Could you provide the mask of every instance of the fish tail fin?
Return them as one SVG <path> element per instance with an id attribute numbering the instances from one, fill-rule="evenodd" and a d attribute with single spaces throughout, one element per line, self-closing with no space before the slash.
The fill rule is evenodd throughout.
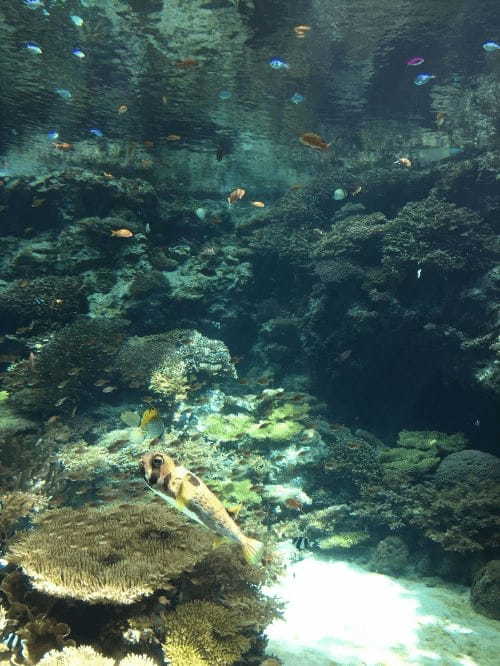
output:
<path id="1" fill-rule="evenodd" d="M 241 541 L 242 548 L 244 557 L 247 563 L 254 565 L 258 564 L 263 554 L 264 544 L 256 539 L 248 537 L 244 537 Z"/>

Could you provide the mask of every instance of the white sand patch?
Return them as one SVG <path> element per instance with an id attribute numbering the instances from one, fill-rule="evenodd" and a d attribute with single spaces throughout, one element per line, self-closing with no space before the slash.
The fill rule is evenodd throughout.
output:
<path id="1" fill-rule="evenodd" d="M 267 591 L 282 598 L 287 604 L 284 619 L 276 621 L 267 628 L 269 642 L 267 653 L 281 658 L 285 666 L 400 666 L 411 664 L 430 666 L 497 666 L 500 662 L 500 623 L 475 613 L 470 606 L 467 588 L 445 586 L 429 587 L 422 583 L 371 573 L 344 561 L 327 561 L 310 557 L 290 565 L 284 578 Z"/>

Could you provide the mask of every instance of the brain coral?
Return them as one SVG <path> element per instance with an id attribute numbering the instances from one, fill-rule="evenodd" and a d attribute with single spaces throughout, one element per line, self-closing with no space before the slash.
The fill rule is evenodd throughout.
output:
<path id="1" fill-rule="evenodd" d="M 92 603 L 108 602 L 129 605 L 144 596 L 150 595 L 158 588 L 168 589 L 173 586 L 168 582 L 191 569 L 211 551 L 212 541 L 210 533 L 186 522 L 181 514 L 153 503 L 149 504 L 112 506 L 104 508 L 58 509 L 43 514 L 39 520 L 38 528 L 22 534 L 12 545 L 8 557 L 9 561 L 18 564 L 29 577 L 35 588 L 52 596 L 73 598 Z"/>
<path id="2" fill-rule="evenodd" d="M 500 480 L 500 458 L 488 453 L 472 449 L 467 449 L 450 454 L 444 458 L 438 467 L 435 473 L 435 479 L 441 482 L 458 483 L 466 483 L 471 484 L 483 481 L 492 480 L 490 481 Z"/>

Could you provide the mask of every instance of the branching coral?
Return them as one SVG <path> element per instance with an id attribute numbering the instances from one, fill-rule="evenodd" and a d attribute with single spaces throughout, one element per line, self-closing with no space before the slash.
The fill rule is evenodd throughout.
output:
<path id="1" fill-rule="evenodd" d="M 11 547 L 7 556 L 10 561 L 17 563 L 30 578 L 35 588 L 53 596 L 73 598 L 93 603 L 105 602 L 130 604 L 142 597 L 150 595 L 158 588 L 169 589 L 171 580 L 190 570 L 211 550 L 211 538 L 208 532 L 186 522 L 179 513 L 151 504 L 113 506 L 102 509 L 85 508 L 77 510 L 65 508 L 52 511 L 41 517 L 38 528 L 22 535 Z"/>
<path id="2" fill-rule="evenodd" d="M 29 413 L 53 413 L 54 408 L 62 407 L 66 409 L 71 408 L 102 389 L 93 384 L 98 379 L 102 379 L 106 368 L 110 369 L 126 324 L 123 320 L 111 319 L 92 319 L 82 317 L 58 330 L 47 344 L 36 355 L 31 365 L 27 362 L 17 368 L 8 381 L 12 393 L 10 400 L 17 410 Z"/>
<path id="3" fill-rule="evenodd" d="M 9 324 L 13 327 L 33 323 L 46 327 L 55 322 L 64 322 L 69 320 L 77 314 L 86 311 L 87 307 L 84 288 L 80 280 L 74 277 L 52 276 L 16 282 L 6 289 L 0 292 L 0 315 L 5 325 Z"/>
<path id="4" fill-rule="evenodd" d="M 476 213 L 432 196 L 418 202 L 410 203 L 403 207 L 396 218 L 388 223 L 384 237 L 383 264 L 394 274 L 411 269 L 418 265 L 433 269 L 441 275 L 443 280 L 446 275 L 467 271 L 476 271 L 488 264 L 493 232 Z"/>
<path id="5" fill-rule="evenodd" d="M 365 484 L 372 482 L 379 477 L 381 470 L 376 449 L 362 439 L 353 436 L 346 428 L 345 432 L 339 430 L 335 435 L 335 441 L 331 443 L 326 459 L 323 464 L 324 471 L 333 482 L 336 493 L 355 493 Z"/>
<path id="6" fill-rule="evenodd" d="M 202 659 L 202 663 L 206 663 L 212 666 L 229 666 L 235 663 L 250 646 L 250 640 L 241 633 L 242 623 L 238 613 L 233 610 L 212 602 L 202 601 L 193 601 L 179 605 L 175 611 L 166 616 L 166 623 L 167 635 L 164 647 L 165 656 L 170 659 L 171 655 L 170 650 L 176 651 L 190 649 Z M 174 664 L 184 665 L 182 661 L 174 659 Z"/>

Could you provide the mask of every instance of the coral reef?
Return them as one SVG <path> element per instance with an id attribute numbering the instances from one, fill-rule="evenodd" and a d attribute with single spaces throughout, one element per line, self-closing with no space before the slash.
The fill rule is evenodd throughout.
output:
<path id="1" fill-rule="evenodd" d="M 61 651 L 55 650 L 48 652 L 39 663 L 40 666 L 114 666 L 115 660 L 101 655 L 90 646 L 81 646 L 77 647 L 69 647 L 65 648 Z"/>
<path id="2" fill-rule="evenodd" d="M 38 528 L 22 535 L 11 546 L 7 556 L 10 561 L 17 563 L 30 578 L 34 587 L 50 595 L 83 600 L 92 603 L 131 604 L 159 588 L 170 589 L 172 580 L 191 569 L 210 551 L 211 541 L 209 534 L 191 525 L 187 525 L 180 514 L 167 510 L 157 511 L 150 505 L 121 505 L 101 509 L 85 508 L 75 510 L 67 508 L 53 510 L 40 517 Z"/>
<path id="3" fill-rule="evenodd" d="M 436 469 L 435 476 L 436 481 L 449 484 L 460 484 L 475 485 L 480 484 L 485 481 L 498 481 L 500 478 L 500 458 L 488 453 L 474 449 L 465 449 L 445 457 Z"/>
<path id="4" fill-rule="evenodd" d="M 0 292 L 0 315 L 6 329 L 13 330 L 19 327 L 29 325 L 33 328 L 47 328 L 54 324 L 69 322 L 78 314 L 86 312 L 87 306 L 85 286 L 76 277 L 54 276 L 20 280 Z"/>
<path id="5" fill-rule="evenodd" d="M 227 377 L 235 378 L 236 374 L 228 351 L 225 345 L 220 341 L 207 338 L 195 330 L 184 330 L 178 329 L 162 335 L 129 338 L 123 346 L 119 353 L 117 361 L 117 369 L 126 383 L 134 389 L 145 385 L 164 399 L 180 400 L 186 397 L 187 393 L 194 385 L 204 381 Z"/>
<path id="6" fill-rule="evenodd" d="M 379 542 L 376 547 L 373 553 L 369 564 L 370 568 L 377 572 L 388 575 L 397 576 L 404 574 L 406 568 L 409 560 L 409 553 L 408 548 L 405 543 L 400 537 L 394 536 L 389 536 Z"/>
<path id="7" fill-rule="evenodd" d="M 394 476 L 402 476 L 409 475 L 415 478 L 422 477 L 436 468 L 444 456 L 467 447 L 467 439 L 460 433 L 452 435 L 431 431 L 401 431 L 399 435 L 396 447 L 383 449 L 380 454 L 380 459 L 385 473 Z"/>
<path id="8" fill-rule="evenodd" d="M 500 560 L 491 560 L 474 575 L 471 588 L 471 602 L 475 610 L 489 617 L 500 620 Z"/>
<path id="9" fill-rule="evenodd" d="M 416 531 L 431 541 L 440 545 L 444 550 L 460 553 L 495 549 L 499 547 L 498 530 L 500 519 L 498 509 L 500 498 L 500 489 L 496 482 L 484 482 L 478 487 L 458 483 L 444 488 L 431 483 L 410 485 L 406 482 L 399 482 L 390 487 L 373 485 L 366 487 L 362 498 L 352 503 L 351 517 L 355 522 L 378 534 L 408 528 Z"/>
<path id="10" fill-rule="evenodd" d="M 113 658 L 106 657 L 97 652 L 94 648 L 89 645 L 82 645 L 77 647 L 66 647 L 62 650 L 51 650 L 38 662 L 39 666 L 116 666 L 153 666 L 157 666 L 157 662 L 146 655 L 131 654 L 126 656 L 117 663 Z"/>
<path id="11" fill-rule="evenodd" d="M 14 534 L 20 520 L 30 515 L 44 510 L 47 506 L 49 501 L 47 497 L 19 491 L 16 491 L 0 495 L 0 544 L 6 541 Z"/>
<path id="12" fill-rule="evenodd" d="M 124 328 L 126 324 L 123 320 L 98 318 L 93 319 L 82 317 L 59 329 L 35 354 L 32 361 L 21 362 L 7 377 L 6 383 L 10 390 L 9 403 L 20 413 L 49 415 L 59 408 L 65 411 L 69 411 L 83 404 L 92 397 L 103 392 L 111 378 L 112 364 L 123 336 Z"/>
<path id="13" fill-rule="evenodd" d="M 318 547 L 322 550 L 347 549 L 347 550 L 353 548 L 369 539 L 369 535 L 363 532 L 339 532 L 318 540 Z"/>
<path id="14" fill-rule="evenodd" d="M 241 631 L 247 626 L 247 620 L 236 611 L 212 602 L 200 601 L 193 601 L 184 604 L 180 604 L 173 613 L 168 614 L 166 621 L 167 637 L 163 647 L 166 658 L 172 659 L 173 663 L 182 666 L 188 666 L 189 662 L 179 659 L 179 651 L 187 650 L 200 657 L 202 663 L 210 664 L 214 666 L 231 666 L 249 649 L 251 642 Z"/>

